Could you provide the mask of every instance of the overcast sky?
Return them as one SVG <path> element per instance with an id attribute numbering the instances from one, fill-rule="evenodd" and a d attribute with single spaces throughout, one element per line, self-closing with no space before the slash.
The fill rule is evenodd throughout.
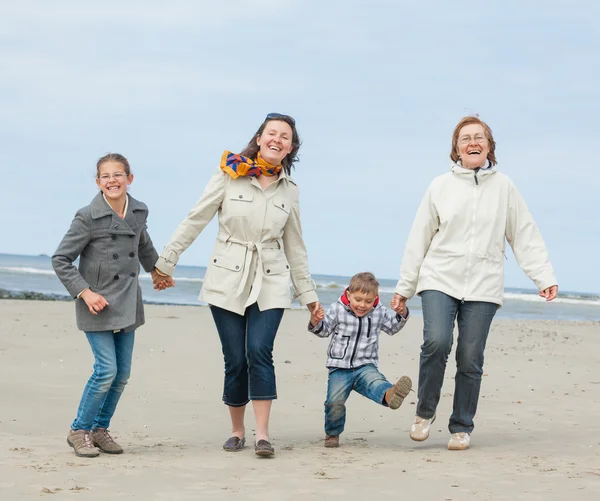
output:
<path id="1" fill-rule="evenodd" d="M 294 115 L 303 143 L 294 176 L 300 186 L 302 219 L 312 273 L 349 275 L 368 269 L 383 278 L 397 278 L 405 241 L 420 200 L 430 180 L 448 170 L 451 132 L 463 115 L 477 113 L 492 127 L 497 143 L 498 168 L 514 180 L 542 229 L 562 290 L 600 292 L 600 250 L 598 146 L 600 106 L 600 2 L 571 0 L 472 1 L 328 0 L 102 1 L 91 7 L 79 1 L 0 1 L 0 135 L 1 139 L 0 253 L 52 254 L 76 211 L 95 195 L 95 161 L 108 151 L 120 152 L 130 160 L 135 177 L 130 193 L 150 206 L 149 231 L 159 251 L 201 194 L 224 149 L 241 150 L 269 111 Z M 213 222 L 182 257 L 181 264 L 206 265 L 217 228 Z M 507 263 L 506 286 L 533 287 L 510 255 Z"/>

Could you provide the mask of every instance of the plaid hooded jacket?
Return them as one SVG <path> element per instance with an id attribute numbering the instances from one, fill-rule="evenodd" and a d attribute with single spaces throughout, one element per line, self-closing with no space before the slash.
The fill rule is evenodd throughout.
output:
<path id="1" fill-rule="evenodd" d="M 325 314 L 325 318 L 314 327 L 309 326 L 309 331 L 323 338 L 333 335 L 329 345 L 328 352 L 327 367 L 350 369 L 357 368 L 367 364 L 378 364 L 379 335 L 381 330 L 390 335 L 394 335 L 403 328 L 408 318 L 409 314 L 404 318 L 379 303 L 379 298 L 375 299 L 374 308 L 366 315 L 358 318 L 351 309 L 345 292 L 337 302 L 332 304 Z"/>

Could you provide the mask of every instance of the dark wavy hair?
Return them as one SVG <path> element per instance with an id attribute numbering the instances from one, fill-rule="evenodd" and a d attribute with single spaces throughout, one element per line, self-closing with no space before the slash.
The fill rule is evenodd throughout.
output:
<path id="1" fill-rule="evenodd" d="M 292 149 L 288 155 L 282 160 L 282 166 L 286 174 L 290 175 L 294 163 L 299 161 L 297 154 L 301 146 L 301 142 L 296 128 L 295 121 L 290 117 L 282 115 L 277 118 L 265 119 L 261 125 L 246 146 L 240 153 L 242 155 L 255 160 L 260 149 L 256 141 L 262 134 L 268 123 L 272 121 L 281 121 L 286 123 L 291 127 L 292 133 Z"/>

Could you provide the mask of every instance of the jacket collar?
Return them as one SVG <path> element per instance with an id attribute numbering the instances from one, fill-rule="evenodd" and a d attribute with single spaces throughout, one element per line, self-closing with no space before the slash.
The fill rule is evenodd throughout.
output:
<path id="1" fill-rule="evenodd" d="M 91 212 L 91 218 L 96 219 L 110 215 L 116 215 L 112 209 L 104 199 L 101 191 L 99 191 L 90 204 Z M 125 217 L 127 220 L 127 215 L 139 210 L 146 210 L 146 207 L 128 194 L 128 208 Z"/>
<path id="2" fill-rule="evenodd" d="M 497 172 L 495 166 L 490 165 L 488 160 L 487 168 L 475 169 L 468 169 L 463 167 L 458 163 L 453 162 L 451 166 L 451 171 L 462 178 L 470 180 L 476 175 L 481 180 L 489 179 L 489 177 Z"/>

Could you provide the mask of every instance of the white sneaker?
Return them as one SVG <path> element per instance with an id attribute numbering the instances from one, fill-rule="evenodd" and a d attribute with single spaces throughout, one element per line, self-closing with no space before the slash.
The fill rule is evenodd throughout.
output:
<path id="1" fill-rule="evenodd" d="M 452 434 L 448 444 L 448 450 L 464 450 L 469 448 L 470 442 L 470 434 L 465 432 L 456 433 Z"/>
<path id="2" fill-rule="evenodd" d="M 413 423 L 410 430 L 410 438 L 415 441 L 423 441 L 427 439 L 430 432 L 430 428 L 431 424 L 435 421 L 436 415 L 434 415 L 431 419 L 427 419 L 415 416 Z"/>

